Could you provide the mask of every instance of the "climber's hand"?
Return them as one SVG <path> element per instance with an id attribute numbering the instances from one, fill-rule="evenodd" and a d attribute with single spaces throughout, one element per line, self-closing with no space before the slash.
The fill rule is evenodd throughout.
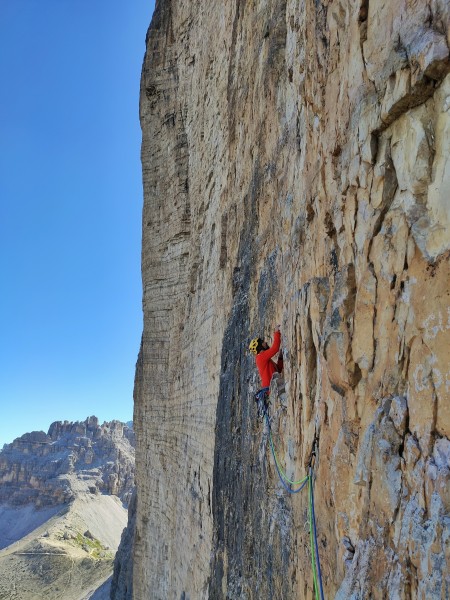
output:
<path id="1" fill-rule="evenodd" d="M 281 325 L 277 325 L 275 328 L 275 332 L 279 332 L 281 327 Z"/>

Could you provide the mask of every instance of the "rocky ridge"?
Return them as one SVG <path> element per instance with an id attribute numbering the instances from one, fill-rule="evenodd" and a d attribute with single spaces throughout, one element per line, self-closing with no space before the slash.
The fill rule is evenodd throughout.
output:
<path id="1" fill-rule="evenodd" d="M 315 448 L 316 513 L 325 597 L 343 599 L 440 600 L 449 596 L 450 482 L 449 321 L 450 181 L 450 5 L 444 0 L 385 2 L 381 0 L 252 0 L 238 1 L 158 0 L 147 38 L 140 99 L 144 193 L 142 265 L 144 328 L 136 374 L 135 397 L 137 502 L 122 549 L 114 599 L 312 599 L 306 495 L 289 496 L 278 483 L 252 397 L 259 384 L 252 357 L 245 349 L 255 335 L 270 336 L 276 323 L 281 323 L 287 400 L 276 426 L 277 451 L 290 478 L 303 475 Z"/>
<path id="2" fill-rule="evenodd" d="M 93 494 L 99 493 L 117 496 L 127 505 L 134 486 L 134 451 L 135 437 L 132 427 L 118 421 L 114 421 L 100 425 L 96 417 L 90 417 L 82 422 L 53 422 L 47 433 L 40 431 L 27 433 L 16 439 L 10 444 L 5 444 L 0 454 L 0 503 L 15 506 L 33 504 L 36 508 L 54 506 L 69 502 L 79 494 L 85 492 Z"/>

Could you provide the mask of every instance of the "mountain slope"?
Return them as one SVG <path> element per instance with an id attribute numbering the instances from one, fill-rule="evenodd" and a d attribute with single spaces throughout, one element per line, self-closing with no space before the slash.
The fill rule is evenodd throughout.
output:
<path id="1" fill-rule="evenodd" d="M 25 434 L 4 447 L 0 455 L 0 599 L 34 600 L 42 598 L 49 600 L 82 600 L 97 589 L 111 575 L 114 557 L 127 519 L 127 502 L 134 488 L 134 433 L 129 426 L 117 421 L 100 425 L 94 416 L 81 423 L 55 422 L 50 427 L 48 433 L 36 432 Z"/>
<path id="2" fill-rule="evenodd" d="M 127 512 L 118 498 L 114 496 L 95 496 L 86 494 L 76 498 L 38 528 L 20 540 L 0 551 L 0 599 L 35 600 L 40 597 L 50 600 L 81 600 L 89 590 L 95 589 L 111 574 L 114 555 L 119 543 L 121 534 L 127 520 Z M 22 509 L 16 509 L 19 516 Z"/>

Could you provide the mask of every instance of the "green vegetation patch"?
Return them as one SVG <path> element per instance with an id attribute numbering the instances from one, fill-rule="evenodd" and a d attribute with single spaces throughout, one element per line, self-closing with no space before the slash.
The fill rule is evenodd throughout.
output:
<path id="1" fill-rule="evenodd" d="M 72 540 L 73 544 L 77 546 L 88 552 L 90 556 L 95 559 L 105 560 L 109 560 L 113 559 L 114 555 L 112 552 L 102 545 L 102 543 L 97 539 L 88 537 L 79 532 L 78 531 L 76 535 Z"/>

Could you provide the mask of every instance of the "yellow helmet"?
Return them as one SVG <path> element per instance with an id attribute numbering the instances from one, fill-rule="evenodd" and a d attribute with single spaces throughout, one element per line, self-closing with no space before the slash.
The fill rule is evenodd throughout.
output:
<path id="1" fill-rule="evenodd" d="M 255 338 L 250 342 L 249 347 L 250 352 L 256 355 L 259 342 L 259 338 Z"/>

